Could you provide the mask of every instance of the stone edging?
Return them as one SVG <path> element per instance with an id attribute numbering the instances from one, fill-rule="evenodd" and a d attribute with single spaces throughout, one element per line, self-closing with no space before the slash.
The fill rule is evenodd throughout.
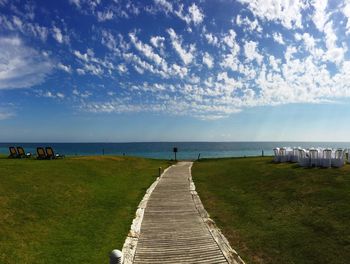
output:
<path id="1" fill-rule="evenodd" d="M 191 170 L 193 163 L 189 167 L 190 176 L 189 180 L 190 184 L 190 189 L 194 203 L 203 221 L 206 225 L 212 236 L 218 245 L 229 264 L 245 264 L 245 263 L 234 249 L 230 245 L 228 241 L 222 233 L 220 229 L 216 226 L 215 222 L 211 219 L 208 213 L 205 209 L 196 190 L 195 185 L 192 178 Z"/>
<path id="2" fill-rule="evenodd" d="M 171 165 L 163 171 L 163 173 L 158 177 L 157 178 L 147 190 L 143 198 L 139 204 L 136 211 L 136 215 L 134 219 L 133 220 L 129 233 L 124 243 L 122 250 L 123 259 L 122 262 L 124 264 L 132 264 L 136 250 L 137 245 L 140 234 L 141 226 L 144 214 L 145 209 L 147 205 L 147 203 L 153 191 L 162 177 L 173 165 Z"/>

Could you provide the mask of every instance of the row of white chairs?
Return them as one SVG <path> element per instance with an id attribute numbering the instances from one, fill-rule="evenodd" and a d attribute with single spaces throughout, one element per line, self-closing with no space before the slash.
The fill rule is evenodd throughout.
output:
<path id="1" fill-rule="evenodd" d="M 290 162 L 297 163 L 303 167 L 323 167 L 327 168 L 332 167 L 341 167 L 345 164 L 346 160 L 346 154 L 348 154 L 348 161 L 350 164 L 350 159 L 349 150 L 341 149 L 319 148 L 301 149 L 303 148 L 287 148 L 283 147 L 281 148 L 274 148 L 274 162 Z"/>

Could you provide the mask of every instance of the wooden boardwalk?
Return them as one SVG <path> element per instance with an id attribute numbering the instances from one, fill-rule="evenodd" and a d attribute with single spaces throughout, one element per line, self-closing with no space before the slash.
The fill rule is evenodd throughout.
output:
<path id="1" fill-rule="evenodd" d="M 191 162 L 181 162 L 172 167 L 165 173 L 152 193 L 146 207 L 141 227 L 141 233 L 139 238 L 133 263 L 151 264 L 161 263 L 165 264 L 170 263 L 228 263 L 218 245 L 213 238 L 208 228 L 199 214 L 194 203 L 190 190 L 190 170 Z"/>

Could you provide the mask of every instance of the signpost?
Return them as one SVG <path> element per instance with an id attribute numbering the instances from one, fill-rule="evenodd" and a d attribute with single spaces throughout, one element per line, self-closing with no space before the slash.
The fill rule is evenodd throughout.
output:
<path id="1" fill-rule="evenodd" d="M 173 150 L 175 157 L 175 161 L 177 161 L 176 153 L 178 152 L 178 148 L 176 147 L 174 147 Z"/>

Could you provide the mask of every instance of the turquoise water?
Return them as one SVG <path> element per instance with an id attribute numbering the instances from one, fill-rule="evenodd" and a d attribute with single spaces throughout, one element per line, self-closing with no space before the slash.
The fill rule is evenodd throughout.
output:
<path id="1" fill-rule="evenodd" d="M 8 154 L 8 146 L 23 146 L 26 152 L 36 153 L 36 147 L 52 146 L 57 153 L 68 155 L 122 155 L 143 157 L 165 159 L 174 159 L 173 147 L 178 147 L 177 159 L 197 159 L 198 155 L 202 158 L 231 157 L 256 156 L 260 156 L 263 150 L 265 155 L 273 155 L 272 149 L 277 146 L 282 147 L 301 147 L 305 148 L 316 147 L 350 148 L 350 142 L 151 142 L 129 143 L 19 143 L 15 142 L 11 143 L 0 143 L 0 154 Z"/>

